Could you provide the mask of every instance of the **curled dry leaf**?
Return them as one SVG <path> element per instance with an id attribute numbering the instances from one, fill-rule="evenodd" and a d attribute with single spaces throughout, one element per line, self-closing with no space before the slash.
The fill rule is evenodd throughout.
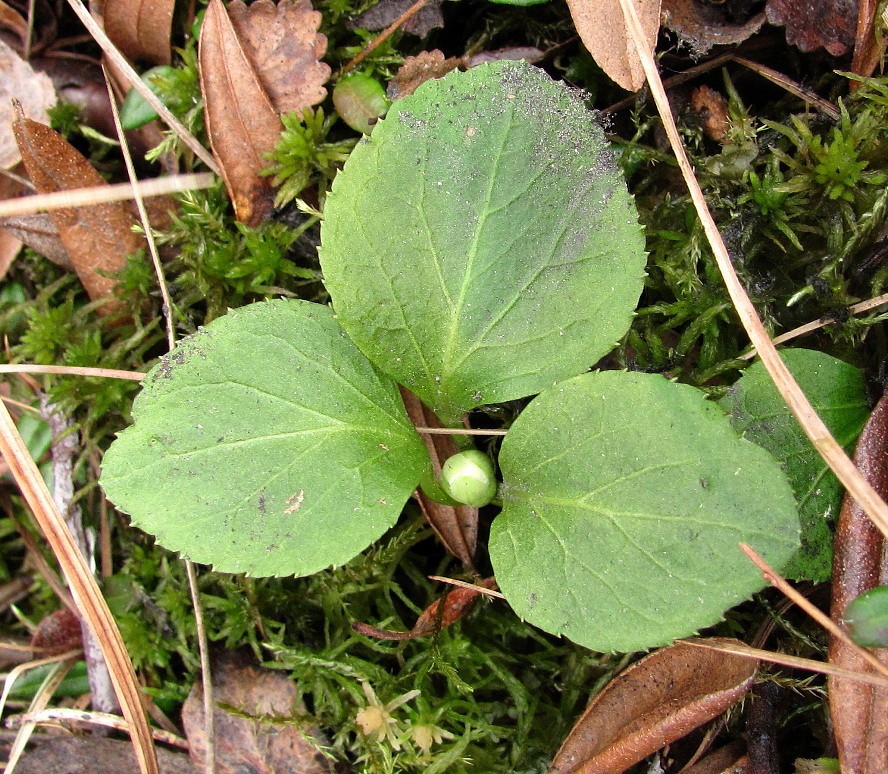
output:
<path id="1" fill-rule="evenodd" d="M 436 49 L 431 51 L 424 51 L 414 56 L 407 57 L 387 86 L 387 95 L 390 99 L 395 100 L 412 94 L 423 83 L 429 80 L 441 77 L 460 65 L 460 60 L 454 57 L 446 58 L 440 50 Z"/>
<path id="2" fill-rule="evenodd" d="M 56 95 L 52 82 L 46 75 L 34 71 L 30 64 L 21 59 L 7 44 L 0 40 L 0 117 L 0 165 L 5 169 L 10 169 L 20 161 L 21 155 L 12 132 L 12 125 L 16 117 L 12 102 L 14 98 L 20 102 L 25 116 L 38 121 L 48 122 L 46 110 L 56 103 Z"/>
<path id="3" fill-rule="evenodd" d="M 667 744 L 684 736 L 693 729 L 717 716 L 743 697 L 755 680 L 757 661 L 710 650 L 702 650 L 679 642 L 648 655 L 615 677 L 595 698 L 577 722 L 555 757 L 549 774 L 564 774 L 568 772 L 621 772 Z"/>
<path id="4" fill-rule="evenodd" d="M 682 774 L 745 774 L 748 770 L 748 760 L 745 753 L 745 747 L 743 743 L 738 741 L 729 744 L 710 752 L 695 763 L 682 769 Z"/>
<path id="5" fill-rule="evenodd" d="M 888 690 L 850 680 L 829 677 L 829 704 L 842 771 L 866 774 L 888 771 Z M 846 494 L 836 532 L 834 546 L 831 618 L 840 623 L 849 603 L 860 594 L 880 584 L 888 584 L 888 544 L 852 498 Z M 888 397 L 882 397 L 860 435 L 854 459 L 856 465 L 881 497 L 888 497 L 888 467 L 885 462 L 888 451 Z M 873 671 L 854 650 L 836 638 L 830 638 L 829 659 L 833 664 L 857 671 Z M 888 650 L 877 651 L 878 658 L 888 667 Z"/>
<path id="6" fill-rule="evenodd" d="M 299 772 L 303 774 L 324 774 L 335 770 L 333 762 L 324 756 L 319 746 L 322 742 L 319 729 L 297 719 L 307 714 L 295 684 L 282 673 L 262 669 L 234 653 L 222 653 L 213 663 L 215 742 L 215 770 L 217 774 L 240 774 L 245 771 L 261 774 L 276 774 L 280 772 Z M 192 762 L 202 771 L 206 771 L 206 741 L 202 686 L 197 682 L 183 705 L 182 720 L 188 740 Z"/>
<path id="7" fill-rule="evenodd" d="M 122 53 L 132 60 L 146 60 L 156 64 L 169 64 L 171 60 L 171 34 L 175 0 L 105 0 L 103 8 L 104 27 L 107 35 Z"/>
<path id="8" fill-rule="evenodd" d="M 449 551 L 471 569 L 477 546 L 478 524 L 478 508 L 464 505 L 445 505 L 430 498 L 419 488 L 415 494 L 421 509 L 427 520 Z M 439 478 L 443 462 L 458 451 L 451 436 L 446 435 L 420 434 L 429 454 L 435 479 Z M 442 424 L 436 415 L 421 402 L 414 394 L 402 387 L 401 392 L 408 415 L 415 426 L 441 428 Z"/>
<path id="9" fill-rule="evenodd" d="M 59 232 L 48 213 L 39 213 L 34 215 L 16 216 L 0 218 L 0 233 L 7 233 L 18 241 L 24 244 L 67 271 L 75 272 L 75 269 L 59 236 Z"/>
<path id="10" fill-rule="evenodd" d="M 484 63 L 506 60 L 523 60 L 533 65 L 545 58 L 545 52 L 538 48 L 526 46 L 510 47 L 488 51 L 481 51 L 475 54 L 463 56 L 462 61 L 467 68 L 472 68 Z"/>
<path id="11" fill-rule="evenodd" d="M 331 71 L 329 66 L 319 61 L 326 52 L 327 38 L 317 30 L 321 22 L 321 14 L 313 10 L 309 0 L 283 0 L 277 5 L 271 0 L 259 0 L 248 7 L 240 0 L 236 0 L 228 5 L 228 13 L 243 50 L 250 61 L 275 110 L 279 113 L 295 111 L 299 113 L 325 99 L 326 91 L 323 85 L 329 79 Z"/>
<path id="12" fill-rule="evenodd" d="M 453 624 L 472 610 L 482 593 L 475 588 L 457 587 L 448 590 L 443 597 L 436 600 L 426 608 L 410 631 L 402 632 L 382 629 L 360 622 L 354 622 L 352 626 L 353 630 L 367 636 L 385 640 L 403 641 L 431 635 Z M 495 590 L 497 585 L 493 577 L 479 581 L 478 587 Z"/>
<path id="13" fill-rule="evenodd" d="M 131 230 L 136 220 L 124 202 L 113 202 L 82 207 L 53 210 L 50 216 L 59 232 L 59 236 L 89 297 L 94 300 L 111 295 L 116 281 L 102 274 L 111 274 L 123 267 L 127 256 L 136 253 L 143 245 L 143 239 Z M 12 125 L 27 172 L 38 193 L 45 193 L 106 185 L 105 181 L 81 154 L 49 127 L 26 118 L 21 118 Z M 99 314 L 107 314 L 121 308 L 119 301 L 101 306 Z"/>
<path id="14" fill-rule="evenodd" d="M 364 29 L 370 31 L 378 31 L 388 27 L 400 17 L 414 4 L 416 0 L 382 0 L 347 24 L 348 29 Z M 445 26 L 441 9 L 441 0 L 429 0 L 424 7 L 414 14 L 402 25 L 401 29 L 419 37 L 424 37 L 434 29 Z"/>
<path id="15" fill-rule="evenodd" d="M 35 651 L 36 657 L 40 658 L 55 654 L 64 653 L 82 646 L 82 636 L 80 620 L 76 614 L 67 607 L 63 607 L 43 617 L 32 635 L 31 646 Z"/>
<path id="16" fill-rule="evenodd" d="M 764 11 L 751 15 L 740 23 L 729 15 L 728 10 L 734 11 L 734 6 L 708 3 L 703 0 L 662 0 L 662 17 L 663 25 L 677 34 L 682 41 L 688 44 L 696 55 L 706 54 L 714 45 L 735 45 L 747 39 L 760 30 L 766 21 Z"/>
<path id="17" fill-rule="evenodd" d="M 213 154 L 218 162 L 238 219 L 253 227 L 270 215 L 273 209 L 274 193 L 269 179 L 260 174 L 270 164 L 265 156 L 273 150 L 283 129 L 283 125 L 241 44 L 221 0 L 211 0 L 206 12 L 199 42 L 199 58 L 201 89 L 204 98 L 206 123 Z"/>
<path id="18" fill-rule="evenodd" d="M 635 44 L 628 32 L 619 0 L 567 0 L 572 18 L 583 43 L 597 63 L 612 80 L 628 91 L 637 91 L 645 84 L 645 78 Z M 652 51 L 655 45 L 660 21 L 660 0 L 633 0 L 644 30 L 646 46 Z"/>
<path id="19" fill-rule="evenodd" d="M 853 73 L 866 77 L 871 76 L 883 58 L 888 42 L 883 34 L 876 34 L 876 13 L 878 3 L 874 0 L 859 0 L 859 12 L 856 29 L 854 50 L 851 67 Z M 854 93 L 862 84 L 858 81 L 852 81 L 849 88 Z"/>
<path id="20" fill-rule="evenodd" d="M 858 13 L 858 0 L 768 0 L 766 11 L 768 22 L 778 26 L 785 26 L 787 43 L 798 47 L 802 52 L 811 52 L 822 47 L 832 55 L 838 57 L 847 54 L 854 45 Z"/>

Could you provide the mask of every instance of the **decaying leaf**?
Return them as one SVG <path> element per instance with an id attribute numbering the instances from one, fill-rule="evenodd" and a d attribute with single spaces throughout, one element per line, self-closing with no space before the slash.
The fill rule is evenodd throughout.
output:
<path id="1" fill-rule="evenodd" d="M 432 500 L 419 488 L 415 494 L 421 509 L 427 520 L 450 552 L 464 563 L 467 568 L 473 568 L 473 560 L 477 547 L 478 523 L 478 509 L 470 506 L 462 505 L 449 506 Z M 435 479 L 439 478 L 443 462 L 458 451 L 451 436 L 434 434 L 420 434 L 429 453 Z M 408 415 L 415 426 L 441 428 L 442 424 L 436 415 L 421 402 L 414 394 L 402 387 L 401 392 Z"/>
<path id="2" fill-rule="evenodd" d="M 90 298 L 94 300 L 109 296 L 116 282 L 107 276 L 123 267 L 127 256 L 136 253 L 143 245 L 143 239 L 131 230 L 137 220 L 123 201 L 82 207 L 53 210 L 50 216 L 58 229 L 60 238 Z M 21 118 L 14 123 L 13 128 L 28 175 L 39 193 L 43 193 L 106 185 L 105 181 L 81 154 L 49 127 L 26 118 Z M 117 301 L 102 306 L 98 312 L 105 315 L 122 307 Z"/>
<path id="3" fill-rule="evenodd" d="M 234 0 L 227 8 L 234 29 L 245 53 L 253 67 L 275 110 L 279 113 L 295 111 L 299 113 L 323 100 L 327 94 L 323 84 L 329 79 L 331 71 L 329 66 L 320 61 L 326 51 L 327 38 L 317 30 L 321 22 L 321 14 L 313 10 L 309 0 L 282 0 L 277 5 L 271 0 L 259 0 L 248 7 L 240 0 Z"/>
<path id="4" fill-rule="evenodd" d="M 595 698 L 577 722 L 555 757 L 549 774 L 562 774 L 575 771 L 600 772 L 621 772 L 667 744 L 684 736 L 691 730 L 716 717 L 740 699 L 749 690 L 756 676 L 757 661 L 679 643 L 650 654 L 619 674 Z"/>
<path id="5" fill-rule="evenodd" d="M 708 3 L 704 0 L 662 0 L 662 17 L 663 25 L 677 34 L 682 41 L 690 46 L 696 55 L 702 55 L 717 45 L 735 45 L 747 39 L 760 30 L 765 22 L 765 12 L 761 12 L 750 15 L 742 21 L 738 21 L 727 12 L 735 10 L 733 5 Z"/>
<path id="6" fill-rule="evenodd" d="M 832 55 L 838 57 L 847 54 L 854 45 L 858 13 L 857 0 L 768 0 L 766 10 L 768 22 L 778 26 L 785 26 L 787 43 L 798 47 L 802 52 L 811 52 L 822 47 Z"/>
<path id="7" fill-rule="evenodd" d="M 12 132 L 12 125 L 17 117 L 11 100 L 16 99 L 21 103 L 24 115 L 39 122 L 48 122 L 46 111 L 56 103 L 56 95 L 52 82 L 46 75 L 34 71 L 30 64 L 21 59 L 7 44 L 0 40 L 0 123 L 0 167 L 10 169 L 20 161 L 21 155 Z"/>
<path id="8" fill-rule="evenodd" d="M 745 745 L 739 741 L 728 744 L 709 753 L 695 763 L 682 769 L 682 774 L 745 774 L 748 770 L 748 759 L 745 753 Z"/>
<path id="9" fill-rule="evenodd" d="M 888 690 L 840 678 L 829 677 L 830 710 L 842 770 L 859 774 L 873 774 L 888 771 Z M 835 534 L 831 613 L 834 621 L 841 621 L 849 603 L 860 594 L 875 586 L 888 583 L 888 544 L 852 498 L 846 494 Z M 888 398 L 882 397 L 859 437 L 854 462 L 881 497 L 888 497 L 888 467 L 884 464 L 888 453 Z M 829 661 L 839 666 L 857 671 L 873 671 L 851 648 L 835 638 L 830 638 Z M 888 650 L 876 650 L 879 659 L 888 667 Z"/>
<path id="10" fill-rule="evenodd" d="M 347 25 L 349 29 L 364 29 L 370 31 L 379 31 L 389 26 L 414 4 L 415 0 L 382 0 L 373 7 L 361 14 Z M 434 29 L 443 27 L 444 23 L 441 8 L 441 0 L 431 0 L 404 23 L 401 29 L 419 37 L 424 37 Z"/>
<path id="11" fill-rule="evenodd" d="M 0 218 L 0 234 L 7 234 L 16 240 L 26 245 L 59 266 L 68 271 L 76 271 L 59 236 L 59 232 L 48 213 L 39 213 L 32 215 Z"/>
<path id="12" fill-rule="evenodd" d="M 627 91 L 636 91 L 644 85 L 645 78 L 635 44 L 627 30 L 622 9 L 619 0 L 567 0 L 572 18 L 583 43 L 597 63 L 611 79 Z M 645 41 L 649 50 L 653 51 L 660 23 L 660 0 L 633 0 L 645 34 Z"/>
<path id="13" fill-rule="evenodd" d="M 507 60 L 523 60 L 531 64 L 541 61 L 545 56 L 545 52 L 538 48 L 529 46 L 518 46 L 479 52 L 462 57 L 462 62 L 468 69 L 487 62 L 491 62 Z"/>
<path id="14" fill-rule="evenodd" d="M 29 749 L 21 759 L 15 770 L 20 774 L 44 774 L 51 772 L 70 774 L 94 774 L 98 772 L 116 773 L 139 771 L 131 742 L 124 740 L 110 739 L 92 735 L 44 739 L 32 737 Z M 197 774 L 186 754 L 165 749 L 158 745 L 156 751 L 160 774 Z"/>
<path id="15" fill-rule="evenodd" d="M 855 36 L 854 50 L 851 67 L 853 73 L 866 77 L 871 76 L 881 61 L 885 53 L 888 42 L 883 34 L 876 34 L 876 15 L 878 3 L 874 0 L 859 0 L 859 11 Z M 849 88 L 852 93 L 862 85 L 859 81 L 851 81 Z"/>
<path id="16" fill-rule="evenodd" d="M 448 590 L 444 596 L 436 600 L 426 608 L 410 631 L 404 632 L 381 629 L 361 622 L 353 622 L 352 627 L 356 632 L 372 637 L 385 640 L 403 641 L 431 635 L 453 624 L 469 613 L 483 593 L 474 588 L 456 587 Z M 482 579 L 478 584 L 481 588 L 496 589 L 495 578 Z"/>
<path id="17" fill-rule="evenodd" d="M 206 125 L 213 153 L 220 166 L 238 220 L 254 227 L 273 211 L 274 192 L 269 179 L 260 173 L 270 165 L 265 155 L 273 150 L 283 129 L 281 121 L 243 49 L 221 0 L 211 0 L 206 12 L 199 42 L 200 81 L 205 105 Z"/>
<path id="18" fill-rule="evenodd" d="M 32 635 L 31 644 L 38 658 L 63 653 L 82 646 L 82 636 L 80 620 L 68 607 L 63 607 L 43 617 Z"/>
<path id="19" fill-rule="evenodd" d="M 319 729 L 297 719 L 306 712 L 295 684 L 282 673 L 264 670 L 231 653 L 226 653 L 215 659 L 212 670 L 215 702 L 215 771 L 219 774 L 240 774 L 245 771 L 261 774 L 276 774 L 280 772 L 299 772 L 303 774 L 324 774 L 335 770 L 334 765 L 311 740 L 321 738 Z M 202 685 L 197 682 L 183 705 L 182 720 L 188 740 L 191 760 L 201 771 L 205 770 L 206 744 Z"/>
<path id="20" fill-rule="evenodd" d="M 171 33 L 175 0 L 104 0 L 103 15 L 106 34 L 127 57 L 133 60 L 146 60 L 156 64 L 169 64 L 171 60 Z"/>
<path id="21" fill-rule="evenodd" d="M 460 60 L 454 57 L 446 58 L 440 50 L 436 49 L 431 51 L 424 51 L 415 56 L 407 57 L 387 87 L 387 95 L 390 99 L 395 100 L 413 93 L 420 85 L 428 80 L 441 77 L 460 65 Z"/>

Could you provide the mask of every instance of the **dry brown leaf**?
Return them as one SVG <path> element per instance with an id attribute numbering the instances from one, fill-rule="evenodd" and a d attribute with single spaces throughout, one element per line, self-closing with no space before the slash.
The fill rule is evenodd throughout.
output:
<path id="1" fill-rule="evenodd" d="M 26 245 L 62 268 L 73 273 L 75 269 L 60 238 L 58 230 L 47 212 L 31 215 L 0 218 L 0 233 L 7 233 L 16 240 Z"/>
<path id="2" fill-rule="evenodd" d="M 576 28 L 585 46 L 597 63 L 612 80 L 628 91 L 637 91 L 645 84 L 645 78 L 635 44 L 628 33 L 619 0 L 566 0 Z M 645 33 L 645 42 L 651 52 L 655 46 L 660 20 L 660 0 L 633 0 Z"/>
<path id="3" fill-rule="evenodd" d="M 107 35 L 122 53 L 132 60 L 144 60 L 157 64 L 169 64 L 171 60 L 171 33 L 175 0 L 105 0 L 103 8 L 104 27 Z"/>
<path id="4" fill-rule="evenodd" d="M 456 587 L 448 590 L 442 598 L 436 600 L 426 608 L 410 631 L 406 632 L 386 630 L 361 622 L 352 622 L 352 629 L 361 634 L 379 639 L 397 641 L 409 640 L 434 634 L 458 621 L 472 610 L 482 594 L 478 589 L 467 587 Z M 495 579 L 491 577 L 478 582 L 478 587 L 495 590 L 498 588 Z"/>
<path id="5" fill-rule="evenodd" d="M 2 219 L 0 219 L 0 280 L 5 276 L 24 243 L 14 231 L 4 229 Z M 16 198 L 23 195 L 26 191 L 25 186 L 13 178 L 6 175 L 0 174 L 0 201 Z M 18 174 L 24 174 L 23 169 L 13 170 Z"/>
<path id="6" fill-rule="evenodd" d="M 213 153 L 220 167 L 238 220 L 254 227 L 273 212 L 274 192 L 269 179 L 260 173 L 270 165 L 265 155 L 273 150 L 283 129 L 282 123 L 242 47 L 221 0 L 211 0 L 205 15 L 199 43 L 199 57 L 201 88 L 204 97 L 206 124 Z"/>
<path id="7" fill-rule="evenodd" d="M 615 677 L 595 698 L 577 722 L 558 752 L 550 770 L 551 774 L 573 772 L 618 773 L 720 714 L 744 696 L 754 681 L 757 669 L 756 661 L 714 651 L 709 651 L 678 643 L 648 655 Z"/>
<path id="8" fill-rule="evenodd" d="M 126 257 L 137 252 L 143 245 L 142 238 L 131 230 L 136 221 L 125 203 L 115 202 L 75 208 L 53 210 L 50 216 L 55 224 L 68 255 L 90 298 L 94 300 L 111 295 L 116 281 L 97 272 L 112 273 L 124 267 Z M 27 172 L 38 193 L 43 193 L 106 185 L 105 181 L 83 156 L 52 129 L 40 123 L 24 118 L 16 121 L 13 127 Z M 107 314 L 123 306 L 116 301 L 102 306 L 98 313 Z"/>
<path id="9" fill-rule="evenodd" d="M 785 26 L 787 43 L 798 47 L 802 52 L 811 52 L 821 47 L 826 49 L 832 55 L 837 57 L 845 55 L 854 46 L 858 12 L 857 0 L 768 0 L 766 11 L 769 23 L 779 26 Z"/>
<path id="10" fill-rule="evenodd" d="M 435 49 L 431 51 L 424 51 L 414 56 L 407 57 L 387 86 L 387 95 L 390 99 L 395 100 L 412 94 L 420 85 L 428 80 L 439 78 L 459 66 L 461 60 L 452 57 L 447 59 L 440 50 Z"/>
<path id="11" fill-rule="evenodd" d="M 517 47 L 509 47 L 488 51 L 483 51 L 462 57 L 463 64 L 468 68 L 472 68 L 484 63 L 507 60 L 523 60 L 531 64 L 535 64 L 543 59 L 547 53 L 538 48 L 521 46 Z"/>
<path id="12" fill-rule="evenodd" d="M 38 652 L 40 657 L 64 653 L 82 647 L 82 636 L 80 620 L 78 616 L 67 607 L 62 607 L 57 610 L 43 617 L 34 631 L 31 640 L 31 647 Z"/>
<path id="13" fill-rule="evenodd" d="M 24 754 L 16 768 L 17 774 L 46 774 L 51 771 L 60 774 L 94 774 L 99 771 L 108 774 L 136 772 L 138 767 L 131 743 L 123 740 L 110 739 L 92 735 L 69 738 L 53 738 L 42 740 L 37 737 L 32 737 L 30 750 Z M 156 751 L 160 774 L 197 774 L 186 754 L 158 747 Z"/>
<path id="14" fill-rule="evenodd" d="M 696 763 L 682 769 L 680 774 L 745 774 L 748 769 L 748 759 L 744 752 L 745 748 L 742 742 L 734 742 L 711 752 L 706 755 Z"/>
<path id="15" fill-rule="evenodd" d="M 17 117 L 12 104 L 13 99 L 18 99 L 26 116 L 38 121 L 48 122 L 47 109 L 56 103 L 56 94 L 51 81 L 45 74 L 35 72 L 29 64 L 23 60 L 5 43 L 0 39 L 0 165 L 5 169 L 10 169 L 20 161 L 21 155 L 12 132 L 12 125 Z"/>
<path id="16" fill-rule="evenodd" d="M 414 4 L 415 0 L 382 0 L 347 24 L 348 29 L 364 29 L 370 31 L 378 31 L 388 27 L 400 17 Z M 441 0 L 431 0 L 402 25 L 401 29 L 419 37 L 424 37 L 434 29 L 445 26 L 441 9 Z"/>
<path id="17" fill-rule="evenodd" d="M 23 48 L 28 36 L 28 25 L 26 19 L 16 10 L 10 7 L 7 3 L 0 0 L 0 31 L 10 33 L 12 37 L 16 39 L 17 44 Z"/>
<path id="18" fill-rule="evenodd" d="M 330 67 L 320 60 L 326 52 L 327 38 L 317 30 L 321 22 L 321 14 L 313 10 L 310 0 L 283 0 L 277 5 L 271 0 L 259 0 L 248 7 L 240 0 L 234 0 L 227 8 L 232 24 L 244 50 L 277 113 L 296 111 L 300 113 L 323 100 L 327 94 L 324 85 L 331 75 Z"/>
<path id="19" fill-rule="evenodd" d="M 888 690 L 843 679 L 829 677 L 829 704 L 842 771 L 858 774 L 875 774 L 888 771 Z M 848 604 L 860 594 L 878 585 L 888 583 L 888 545 L 881 534 L 850 496 L 846 494 L 836 532 L 834 548 L 831 616 L 835 622 L 841 621 Z M 854 460 L 859 469 L 882 497 L 888 496 L 888 467 L 885 462 L 888 451 L 888 397 L 882 397 L 859 437 Z M 836 638 L 831 638 L 829 652 L 830 663 L 857 671 L 874 671 L 850 647 Z M 876 650 L 877 657 L 888 667 L 888 650 Z"/>
<path id="20" fill-rule="evenodd" d="M 451 506 L 438 503 L 427 496 L 420 487 L 416 492 L 416 498 L 425 517 L 448 550 L 472 570 L 474 557 L 477 547 L 478 523 L 478 509 L 464 505 Z M 443 461 L 459 451 L 450 435 L 420 434 L 429 453 L 435 479 L 439 478 Z M 441 423 L 437 416 L 414 395 L 402 387 L 401 393 L 408 415 L 415 426 L 441 428 Z"/>
<path id="21" fill-rule="evenodd" d="M 298 772 L 302 774 L 324 774 L 335 770 L 334 765 L 309 738 L 320 739 L 320 731 L 306 723 L 300 723 L 297 718 L 306 712 L 295 684 L 282 673 L 261 669 L 234 653 L 224 653 L 215 659 L 212 670 L 215 708 L 215 774 L 241 774 L 246 771 L 256 774 L 278 774 L 282 772 Z M 182 720 L 188 740 L 191 760 L 201 771 L 205 771 L 206 741 L 204 734 L 204 708 L 201 682 L 197 682 L 183 705 Z M 232 708 L 237 714 L 224 710 L 224 706 Z"/>
<path id="22" fill-rule="evenodd" d="M 662 17 L 663 25 L 677 34 L 682 41 L 690 46 L 696 55 L 706 54 L 714 45 L 735 45 L 747 39 L 760 30 L 766 21 L 764 11 L 750 15 L 740 23 L 728 13 L 735 10 L 734 6 L 708 3 L 703 0 L 662 0 Z"/>

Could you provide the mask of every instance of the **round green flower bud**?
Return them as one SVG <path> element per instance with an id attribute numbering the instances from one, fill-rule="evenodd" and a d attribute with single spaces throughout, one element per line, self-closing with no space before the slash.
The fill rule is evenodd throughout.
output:
<path id="1" fill-rule="evenodd" d="M 456 454 L 447 459 L 442 468 L 440 484 L 445 493 L 459 503 L 479 508 L 490 503 L 496 493 L 497 485 L 493 463 L 487 455 L 477 450 L 467 450 Z"/>

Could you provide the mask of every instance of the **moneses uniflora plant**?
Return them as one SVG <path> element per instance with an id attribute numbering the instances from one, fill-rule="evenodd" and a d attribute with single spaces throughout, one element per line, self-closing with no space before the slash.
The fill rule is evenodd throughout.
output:
<path id="1" fill-rule="evenodd" d="M 481 406 L 534 396 L 509 430 L 498 453 L 500 514 L 493 520 L 488 548 L 498 584 L 517 614 L 542 628 L 603 652 L 650 648 L 718 621 L 724 611 L 763 586 L 760 574 L 737 548 L 744 540 L 777 568 L 786 565 L 799 548 L 799 521 L 792 489 L 774 456 L 735 433 L 723 410 L 699 391 L 655 374 L 590 370 L 627 331 L 644 282 L 645 246 L 633 203 L 601 130 L 578 98 L 537 69 L 521 63 L 495 63 L 427 83 L 393 109 L 353 151 L 326 200 L 320 257 L 333 308 L 296 300 L 260 303 L 230 312 L 187 338 L 151 372 L 133 408 L 134 424 L 120 435 L 105 456 L 102 483 L 110 499 L 168 548 L 223 571 L 256 575 L 305 575 L 348 561 L 392 526 L 431 462 L 405 411 L 397 385 L 411 389 L 448 427 L 460 427 L 465 413 Z M 494 495 L 492 461 L 474 450 L 442 482 L 452 497 L 478 506 Z"/>

